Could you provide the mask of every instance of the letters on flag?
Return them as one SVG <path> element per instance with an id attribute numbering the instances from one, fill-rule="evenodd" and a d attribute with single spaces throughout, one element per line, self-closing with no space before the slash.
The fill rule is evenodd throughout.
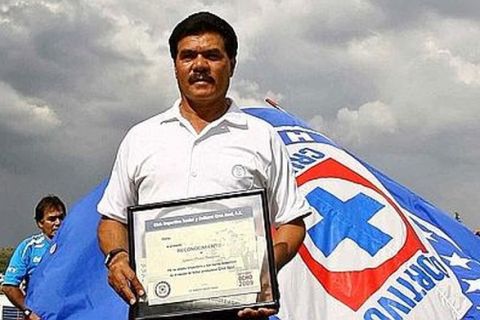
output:
<path id="1" fill-rule="evenodd" d="M 279 273 L 281 307 L 278 318 L 284 320 L 311 319 L 366 319 L 371 320 L 432 319 L 480 319 L 480 240 L 470 231 L 427 202 L 336 145 L 326 137 L 310 129 L 306 124 L 283 111 L 263 107 L 259 108 L 244 108 L 245 112 L 265 120 L 274 126 L 288 149 L 299 187 L 313 208 L 313 214 L 306 218 L 307 235 L 298 255 Z M 32 277 L 27 303 L 45 319 L 119 319 L 127 317 L 127 307 L 108 286 L 102 255 L 98 247 L 96 229 L 99 219 L 96 206 L 105 186 L 103 182 L 72 209 L 56 238 L 56 246 L 44 259 Z"/>

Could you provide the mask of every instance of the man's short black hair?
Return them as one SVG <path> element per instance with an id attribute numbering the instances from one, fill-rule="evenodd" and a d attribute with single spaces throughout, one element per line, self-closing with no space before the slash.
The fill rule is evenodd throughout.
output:
<path id="1" fill-rule="evenodd" d="M 44 213 L 51 209 L 55 209 L 60 210 L 64 213 L 66 213 L 66 208 L 64 203 L 56 196 L 52 194 L 49 194 L 41 199 L 37 205 L 35 209 L 35 218 L 36 222 L 40 222 L 43 218 L 44 217 Z"/>
<path id="2" fill-rule="evenodd" d="M 175 60 L 178 52 L 178 44 L 180 40 L 187 36 L 196 35 L 206 32 L 214 32 L 219 34 L 222 36 L 227 54 L 230 59 L 234 59 L 237 54 L 238 44 L 237 37 L 234 30 L 230 24 L 223 19 L 209 12 L 199 12 L 191 15 L 176 25 L 169 39 L 170 52 L 173 60 Z"/>

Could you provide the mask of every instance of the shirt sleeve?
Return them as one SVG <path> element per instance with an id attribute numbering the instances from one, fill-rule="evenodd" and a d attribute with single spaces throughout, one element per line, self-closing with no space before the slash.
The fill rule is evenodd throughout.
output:
<path id="1" fill-rule="evenodd" d="M 272 159 L 269 170 L 269 174 L 270 178 L 268 182 L 269 200 L 271 215 L 271 219 L 276 227 L 301 217 L 305 217 L 311 213 L 311 209 L 304 196 L 300 194 L 297 185 L 294 172 L 289 158 L 287 149 L 278 136 L 275 131 L 271 133 L 272 152 Z"/>
<path id="2" fill-rule="evenodd" d="M 19 286 L 23 279 L 25 279 L 27 272 L 29 253 L 27 246 L 27 242 L 24 241 L 18 245 L 13 254 L 11 258 L 8 266 L 4 276 L 4 280 L 3 284 L 6 285 Z"/>
<path id="3" fill-rule="evenodd" d="M 98 204 L 97 207 L 98 212 L 102 215 L 116 220 L 126 224 L 127 222 L 127 209 L 128 207 L 137 203 L 137 192 L 133 180 L 129 171 L 129 160 L 131 153 L 129 141 L 129 135 L 127 134 L 120 146 L 116 157 L 110 178 L 102 198 Z"/>

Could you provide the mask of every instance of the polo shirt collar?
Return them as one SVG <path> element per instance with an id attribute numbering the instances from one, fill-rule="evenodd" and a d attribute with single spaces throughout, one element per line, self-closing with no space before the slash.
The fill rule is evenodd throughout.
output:
<path id="1" fill-rule="evenodd" d="M 230 106 L 225 114 L 221 117 L 212 123 L 220 123 L 224 121 L 237 126 L 247 126 L 247 121 L 245 113 L 240 109 L 232 99 L 228 98 L 230 101 Z M 180 108 L 179 110 L 181 100 L 179 98 L 171 108 L 165 111 L 161 120 L 161 124 L 174 121 L 186 121 L 184 117 L 180 113 Z"/>
<path id="2" fill-rule="evenodd" d="M 176 100 L 172 107 L 171 107 L 164 112 L 161 116 L 161 124 L 174 121 L 180 121 L 181 117 L 179 109 L 180 102 L 181 100 L 179 99 L 177 100 Z"/>

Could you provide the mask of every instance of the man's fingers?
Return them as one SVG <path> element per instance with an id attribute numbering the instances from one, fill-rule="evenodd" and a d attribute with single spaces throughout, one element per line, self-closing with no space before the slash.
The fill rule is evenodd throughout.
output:
<path id="1" fill-rule="evenodd" d="M 263 308 L 259 308 L 257 311 L 263 316 L 268 316 L 266 317 L 273 315 L 277 313 L 277 310 L 275 309 Z"/>
<path id="2" fill-rule="evenodd" d="M 135 275 L 135 274 L 127 264 L 122 266 L 118 266 L 112 267 L 109 273 L 109 281 L 111 285 L 114 289 L 125 301 L 131 305 L 136 302 L 136 296 L 132 290 L 131 286 L 133 281 L 137 282 L 141 289 L 141 285 Z"/>
<path id="3" fill-rule="evenodd" d="M 141 297 L 145 295 L 145 291 L 142 285 L 136 276 L 136 274 L 130 268 L 130 271 L 126 278 L 128 278 L 132 289 L 133 289 L 137 296 Z"/>
<path id="4" fill-rule="evenodd" d="M 125 301 L 126 301 L 131 305 L 135 304 L 136 300 L 136 297 L 130 287 L 130 285 L 128 281 L 123 284 L 122 285 L 120 289 L 120 294 L 124 297 Z"/>
<path id="5" fill-rule="evenodd" d="M 127 279 L 123 274 L 116 272 L 117 273 L 113 274 L 109 277 L 109 282 L 112 287 L 126 302 L 130 304 L 134 304 L 136 300 L 134 295 L 129 286 L 129 283 Z"/>
<path id="6" fill-rule="evenodd" d="M 273 309 L 265 308 L 260 308 L 256 310 L 254 309 L 249 308 L 245 308 L 245 309 L 239 311 L 238 313 L 238 317 L 241 318 L 265 319 L 269 318 L 268 317 L 277 313 L 277 310 Z"/>

